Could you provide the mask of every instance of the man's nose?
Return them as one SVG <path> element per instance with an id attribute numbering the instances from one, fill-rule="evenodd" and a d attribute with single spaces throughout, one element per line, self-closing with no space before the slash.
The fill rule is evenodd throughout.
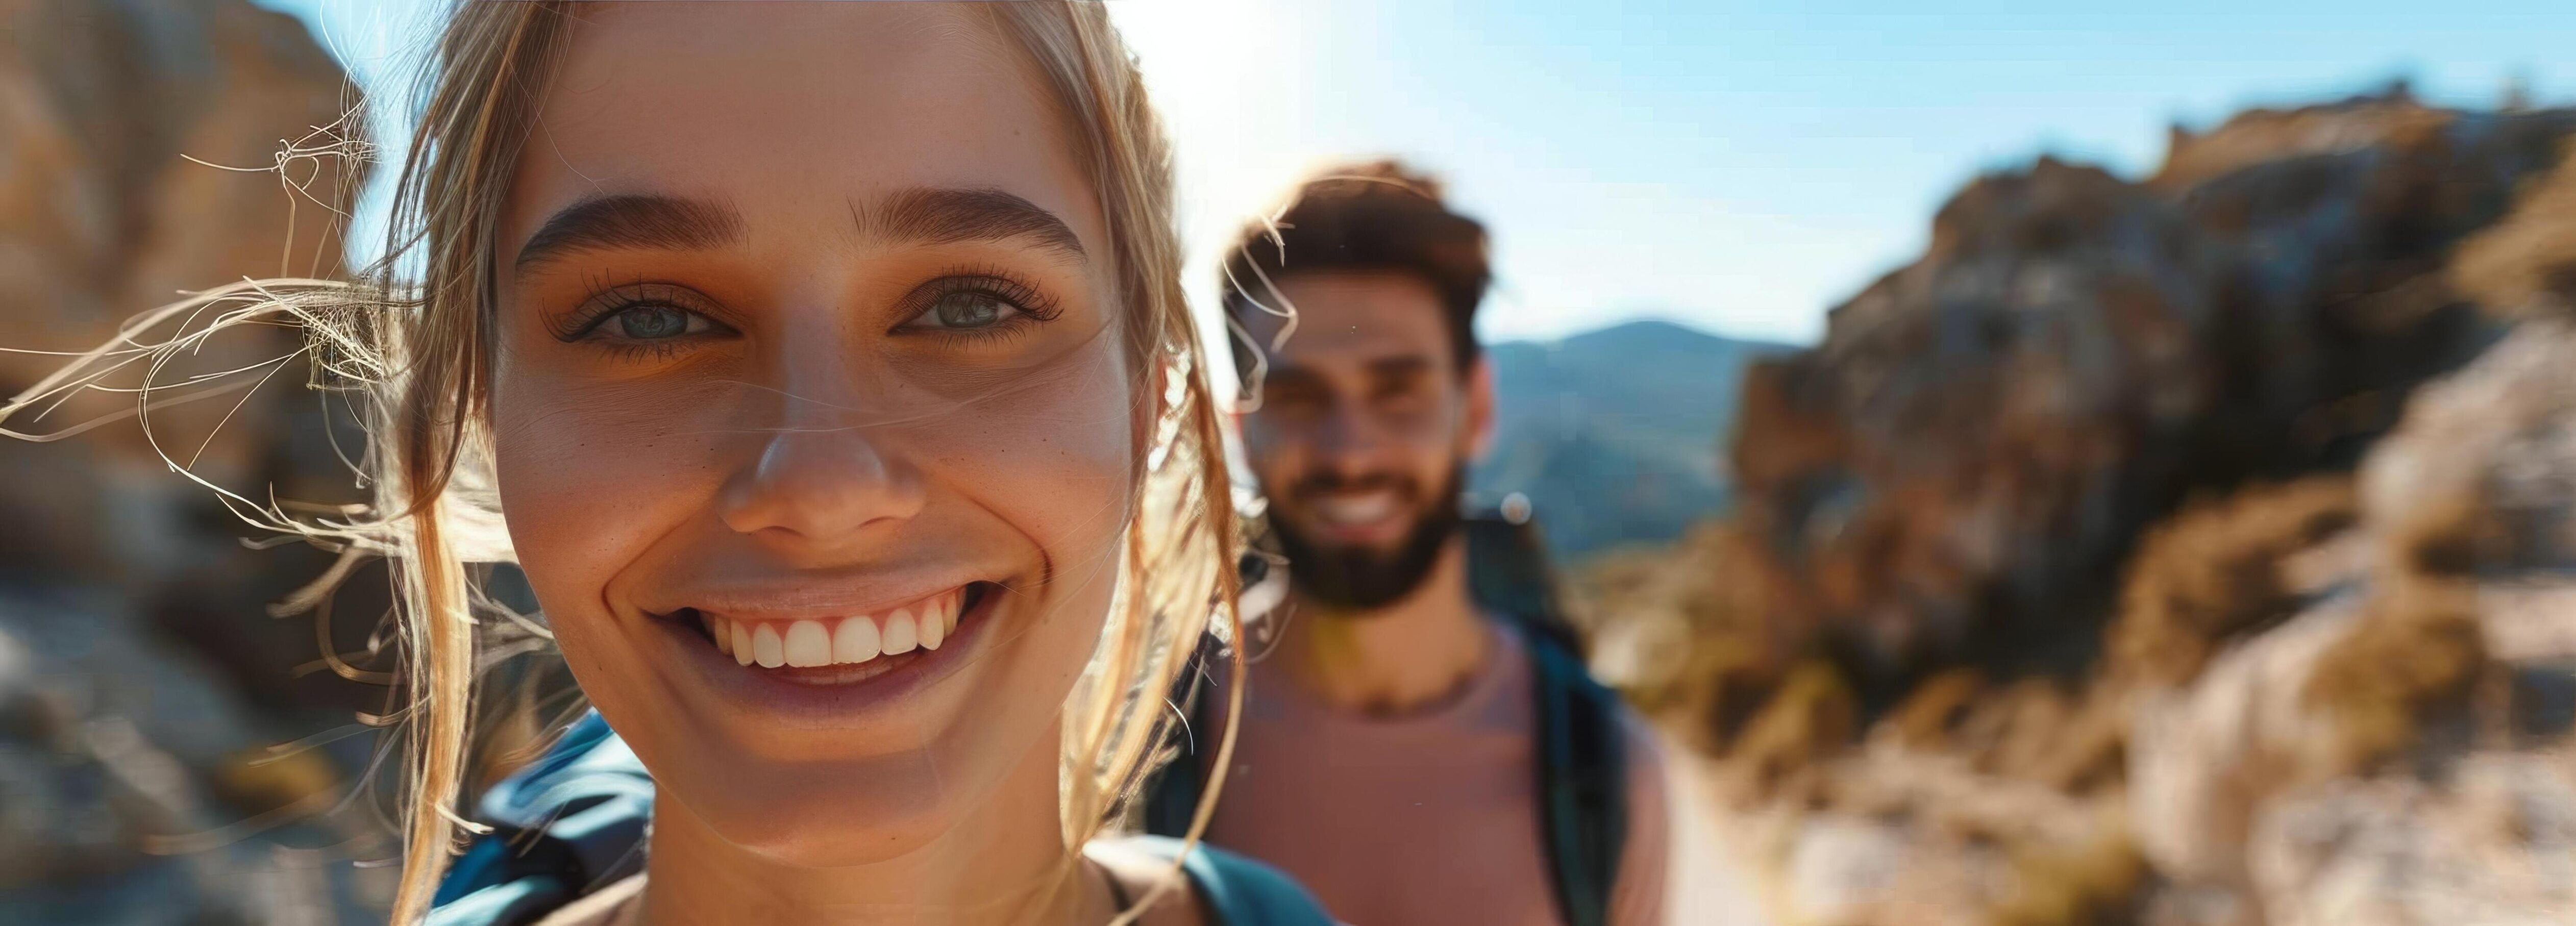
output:
<path id="1" fill-rule="evenodd" d="M 1313 449 L 1318 462 L 1330 468 L 1347 473 L 1367 472 L 1374 469 L 1391 444 L 1381 425 L 1359 409 L 1343 404 L 1323 417 L 1313 430 Z"/>

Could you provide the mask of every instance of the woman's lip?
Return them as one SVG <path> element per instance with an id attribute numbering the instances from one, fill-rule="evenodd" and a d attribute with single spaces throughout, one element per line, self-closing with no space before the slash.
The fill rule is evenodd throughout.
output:
<path id="1" fill-rule="evenodd" d="M 893 671 L 910 662 L 936 652 L 918 650 L 906 654 L 882 657 L 865 663 L 849 664 L 836 664 L 808 667 L 784 667 L 757 670 L 771 674 L 780 681 L 809 686 L 830 686 L 858 684 Z"/>
<path id="2" fill-rule="evenodd" d="M 744 621 L 785 621 L 834 618 L 854 614 L 878 614 L 917 606 L 936 597 L 989 581 L 967 578 L 934 585 L 915 585 L 913 591 L 901 596 L 843 591 L 812 586 L 770 590 L 710 590 L 676 595 L 668 602 L 642 608 L 645 613 L 664 618 L 675 618 L 689 611 Z"/>

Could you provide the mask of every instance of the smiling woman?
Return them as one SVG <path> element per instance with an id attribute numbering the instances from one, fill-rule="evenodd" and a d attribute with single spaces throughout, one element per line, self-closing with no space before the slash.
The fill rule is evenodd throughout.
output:
<path id="1" fill-rule="evenodd" d="M 454 841 L 479 652 L 503 616 L 475 584 L 485 562 L 516 562 L 583 693 L 649 769 L 658 791 L 644 874 L 554 922 L 1204 922 L 1221 908 L 1155 900 L 1206 885 L 1209 868 L 1104 839 L 1168 731 L 1161 700 L 1206 632 L 1232 633 L 1236 532 L 1197 335 L 1180 297 L 1165 147 L 1131 62 L 1098 4 L 596 4 L 463 2 L 444 32 L 416 142 L 403 163 L 387 260 L 355 284 L 275 280 L 163 309 L 160 319 L 299 320 L 334 378 L 376 400 L 367 470 L 380 495 L 372 513 L 348 522 L 273 521 L 392 559 L 408 646 L 409 809 L 398 922 L 423 917 Z M 142 350 L 185 350 L 186 339 L 105 349 L 55 386 Z"/>

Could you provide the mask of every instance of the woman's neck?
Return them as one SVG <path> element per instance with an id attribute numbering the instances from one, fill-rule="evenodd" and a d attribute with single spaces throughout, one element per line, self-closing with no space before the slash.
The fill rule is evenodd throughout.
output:
<path id="1" fill-rule="evenodd" d="M 755 923 L 856 924 L 933 922 L 965 924 L 1091 924 L 1104 922 L 1115 912 L 1101 877 L 1064 849 L 1060 833 L 1056 733 L 1051 729 L 986 800 L 957 825 L 914 850 L 878 861 L 844 866 L 808 867 L 768 857 L 726 840 L 668 795 L 657 798 L 647 860 L 642 922 L 649 925 Z"/>

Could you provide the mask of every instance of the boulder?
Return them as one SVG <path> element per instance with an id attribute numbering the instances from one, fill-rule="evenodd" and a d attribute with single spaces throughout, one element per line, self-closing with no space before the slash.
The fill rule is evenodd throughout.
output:
<path id="1" fill-rule="evenodd" d="M 1783 623 L 1820 627 L 1882 708 L 1923 670 L 1962 663 L 2014 671 L 2085 667 L 2115 606 L 2116 576 L 2145 530 L 2197 494 L 2350 466 L 2394 422 L 2409 388 L 2467 361 L 2496 337 L 2499 325 L 2452 285 L 2444 267 L 2452 248 L 2505 215 L 2521 182 L 2542 175 L 2576 125 L 2576 110 L 2491 113 L 2436 109 L 2399 95 L 2240 116 L 2206 134 L 2180 137 L 2165 169 L 2141 183 L 2045 158 L 2028 170 L 1979 178 L 1940 210 L 1926 253 L 1834 310 L 1826 339 L 1811 351 L 1755 366 L 1730 467 L 1738 478 L 1738 525 L 1757 539 L 1768 609 Z"/>

